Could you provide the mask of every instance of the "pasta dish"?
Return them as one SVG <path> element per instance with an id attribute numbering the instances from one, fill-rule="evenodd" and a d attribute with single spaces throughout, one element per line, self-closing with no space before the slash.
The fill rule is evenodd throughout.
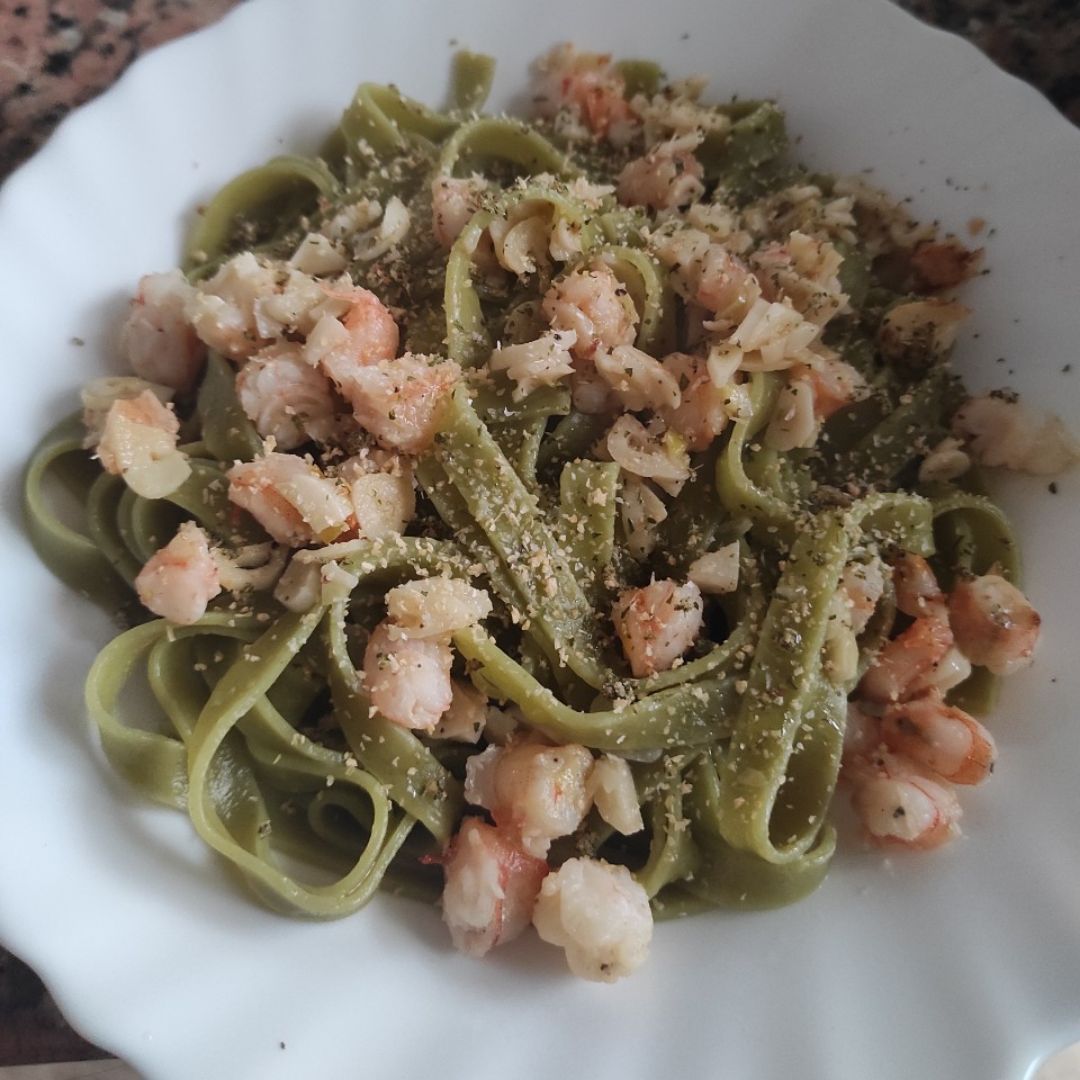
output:
<path id="1" fill-rule="evenodd" d="M 55 574 L 119 615 L 127 628 L 102 650 L 87 678 L 86 701 L 108 759 L 146 797 L 187 812 L 198 835 L 240 873 L 261 900 L 292 915 L 336 918 L 359 910 L 379 888 L 440 899 L 454 944 L 479 956 L 533 926 L 585 978 L 614 981 L 645 961 L 656 917 L 793 902 L 820 884 L 837 844 L 829 813 L 839 786 L 872 844 L 934 849 L 959 833 L 960 791 L 989 777 L 997 750 L 980 717 L 992 709 L 995 681 L 1032 661 L 1040 618 L 1020 589 L 1017 543 L 981 478 L 984 465 L 1050 475 L 1076 458 L 1076 444 L 1055 418 L 1030 411 L 1007 392 L 970 397 L 948 359 L 968 310 L 953 293 L 980 270 L 981 252 L 918 221 L 864 179 L 815 174 L 794 162 L 781 109 L 769 100 L 706 104 L 704 79 L 666 82 L 658 67 L 559 47 L 535 64 L 530 120 L 481 114 L 493 76 L 490 58 L 458 54 L 449 109 L 438 113 L 386 85 L 362 84 L 318 157 L 281 156 L 232 180 L 200 210 L 180 268 L 141 279 L 118 343 L 129 374 L 95 379 L 82 392 L 83 410 L 46 435 L 27 468 L 27 528 Z M 65 486 L 83 509 L 78 528 L 56 510 L 55 488 Z"/>

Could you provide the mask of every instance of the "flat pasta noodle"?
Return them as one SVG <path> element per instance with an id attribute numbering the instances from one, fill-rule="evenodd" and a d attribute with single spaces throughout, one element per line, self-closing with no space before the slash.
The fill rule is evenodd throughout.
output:
<path id="1" fill-rule="evenodd" d="M 763 449 L 752 441 L 769 420 L 775 406 L 778 387 L 775 377 L 765 371 L 752 375 L 750 392 L 751 408 L 750 415 L 736 421 L 715 466 L 715 484 L 718 497 L 730 517 L 747 518 L 765 543 L 790 543 L 798 510 L 779 494 L 756 483 L 747 473 L 746 460 L 748 454 L 760 453 Z"/>
<path id="2" fill-rule="evenodd" d="M 674 299 L 667 275 L 644 250 L 623 245 L 606 245 L 598 250 L 596 258 L 611 269 L 628 290 L 639 314 L 639 323 L 636 343 L 639 348 L 653 355 L 662 355 L 673 351 L 676 343 Z"/>
<path id="3" fill-rule="evenodd" d="M 79 531 L 60 518 L 51 505 L 48 496 L 50 478 L 59 472 L 67 461 L 74 459 L 82 466 L 79 475 L 71 478 L 84 502 L 94 483 L 100 483 L 105 477 L 96 477 L 88 486 L 83 447 L 83 430 L 80 418 L 73 416 L 63 420 L 44 437 L 35 450 L 25 476 L 23 491 L 23 511 L 31 541 L 39 555 L 53 573 L 71 586 L 107 607 L 118 608 L 130 597 L 122 583 L 135 577 L 125 559 L 121 566 L 121 544 L 112 544 L 112 558 L 106 549 L 112 540 L 111 536 L 105 543 L 94 532 L 92 510 L 87 506 L 87 532 Z"/>
<path id="4" fill-rule="evenodd" d="M 218 265 L 230 244 L 235 243 L 238 229 L 249 228 L 252 241 L 272 238 L 281 222 L 291 220 L 304 210 L 315 207 L 319 196 L 333 198 L 339 195 L 340 189 L 337 181 L 322 160 L 285 155 L 240 175 L 224 187 L 200 212 L 198 222 L 191 234 L 185 250 L 185 267 L 191 273 L 207 275 Z"/>

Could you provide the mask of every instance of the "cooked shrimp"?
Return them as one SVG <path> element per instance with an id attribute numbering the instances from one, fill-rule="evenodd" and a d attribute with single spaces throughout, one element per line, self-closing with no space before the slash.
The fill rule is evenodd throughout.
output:
<path id="1" fill-rule="evenodd" d="M 132 376 L 107 376 L 90 380 L 80 391 L 80 398 L 83 408 L 82 418 L 86 433 L 84 448 L 94 448 L 100 440 L 110 408 L 118 400 L 137 398 L 145 391 L 150 391 L 166 406 L 175 394 L 172 388 Z"/>
<path id="2" fill-rule="evenodd" d="M 539 387 L 557 385 L 573 373 L 574 367 L 571 351 L 576 342 L 576 334 L 572 331 L 554 331 L 548 331 L 532 341 L 498 347 L 491 354 L 488 367 L 493 371 L 504 371 L 515 384 L 512 396 L 515 401 L 522 400 Z"/>
<path id="3" fill-rule="evenodd" d="M 682 398 L 677 377 L 658 360 L 631 345 L 620 345 L 611 350 L 598 349 L 594 357 L 596 371 L 610 387 L 623 408 L 635 412 L 647 409 L 664 414 L 679 408 Z"/>
<path id="4" fill-rule="evenodd" d="M 611 458 L 630 474 L 654 480 L 672 494 L 676 493 L 690 476 L 690 465 L 685 443 L 681 437 L 663 430 L 663 425 L 655 420 L 647 427 L 631 414 L 623 414 L 614 423 L 607 434 L 604 445 Z"/>
<path id="5" fill-rule="evenodd" d="M 841 578 L 840 588 L 850 614 L 850 622 L 855 635 L 860 634 L 864 631 L 884 592 L 885 582 L 881 561 L 875 558 L 868 562 L 852 562 L 846 566 Z"/>
<path id="6" fill-rule="evenodd" d="M 228 497 L 234 503 L 251 514 L 274 540 L 290 547 L 301 547 L 316 541 L 328 542 L 341 534 L 354 511 L 347 492 L 339 482 L 325 476 L 314 466 L 299 456 L 272 452 L 252 461 L 237 463 L 226 474 L 229 481 Z"/>
<path id="7" fill-rule="evenodd" d="M 150 390 L 145 390 L 137 396 L 114 401 L 106 415 L 101 436 L 97 443 L 96 452 L 103 468 L 109 473 L 120 476 L 135 493 L 149 499 L 161 498 L 175 491 L 190 475 L 191 467 L 185 454 L 177 448 L 179 424 L 174 412 Z"/>
<path id="8" fill-rule="evenodd" d="M 893 579 L 898 610 L 912 617 L 932 616 L 941 620 L 947 620 L 946 599 L 932 569 L 926 559 L 914 553 L 906 552 L 893 563 Z"/>
<path id="9" fill-rule="evenodd" d="M 750 234 L 740 228 L 742 216 L 738 210 L 724 202 L 698 202 L 688 208 L 684 216 L 688 229 L 674 235 L 679 236 L 696 232 L 704 235 L 706 239 L 720 243 L 733 253 L 741 254 L 752 248 L 753 242 Z"/>
<path id="10" fill-rule="evenodd" d="M 488 700 L 486 696 L 470 684 L 455 678 L 452 682 L 452 697 L 450 706 L 440 719 L 431 733 L 433 737 L 471 744 L 477 743 L 486 726 L 488 710 Z"/>
<path id="11" fill-rule="evenodd" d="M 588 268 L 576 270 L 556 281 L 545 294 L 542 304 L 542 312 L 555 330 L 574 331 L 576 336 L 572 352 L 578 360 L 591 360 L 598 349 L 613 349 L 617 346 L 633 344 L 639 316 L 627 290 L 609 267 L 602 263 L 597 263 Z"/>
<path id="12" fill-rule="evenodd" d="M 98 448 L 103 467 L 110 473 L 119 474 L 122 467 L 122 448 L 106 441 L 107 436 L 113 434 L 118 421 L 153 428 L 172 437 L 173 446 L 179 433 L 179 422 L 171 406 L 149 388 L 140 389 L 133 387 L 137 392 L 130 396 L 117 396 L 112 399 L 105 412 Z"/>
<path id="13" fill-rule="evenodd" d="M 375 539 L 402 533 L 415 514 L 415 497 L 413 473 L 408 461 L 399 455 L 367 453 L 350 458 L 337 468 L 338 475 L 347 485 L 353 508 L 353 527 L 356 538 Z"/>
<path id="14" fill-rule="evenodd" d="M 1012 398 L 993 393 L 968 400 L 954 415 L 952 425 L 954 434 L 964 440 L 971 455 L 979 464 L 1010 469 L 1038 475 L 1054 475 L 1080 459 L 1080 443 L 1065 427 L 1060 418 L 1044 412 L 1028 409 Z"/>
<path id="15" fill-rule="evenodd" d="M 335 356 L 323 362 L 323 366 L 351 406 L 355 420 L 385 447 L 412 454 L 419 453 L 431 444 L 438 426 L 443 406 L 462 372 L 456 361 L 408 353 L 400 357 L 365 365 Z"/>
<path id="16" fill-rule="evenodd" d="M 939 241 L 928 241 L 919 244 L 911 256 L 911 265 L 922 285 L 931 290 L 952 288 L 977 275 L 982 262 L 983 249 L 971 250 L 966 248 L 956 240 L 947 238 Z"/>
<path id="17" fill-rule="evenodd" d="M 334 288 L 323 286 L 326 296 L 348 305 L 340 320 L 328 314 L 321 318 L 309 334 L 305 351 L 308 362 L 319 365 L 336 381 L 345 376 L 352 367 L 370 365 L 396 357 L 399 344 L 399 329 L 392 313 L 373 292 L 360 287 Z"/>
<path id="18" fill-rule="evenodd" d="M 671 270 L 673 287 L 685 298 L 705 308 L 717 320 L 733 325 L 741 321 L 762 293 L 756 277 L 740 259 L 721 243 L 714 242 L 707 232 L 695 229 L 684 229 L 659 243 L 655 251 L 659 261 Z"/>
<path id="19" fill-rule="evenodd" d="M 270 267 L 274 272 L 273 282 L 256 294 L 251 302 L 253 335 L 261 341 L 277 341 L 290 334 L 309 334 L 323 315 L 338 316 L 348 309 L 347 296 L 352 287 L 350 279 L 346 274 L 332 287 L 295 267 L 286 264 L 274 263 Z M 323 237 L 319 238 L 325 243 L 330 243 Z"/>
<path id="20" fill-rule="evenodd" d="M 820 327 L 806 320 L 785 297 L 781 302 L 770 302 L 764 299 L 755 300 L 731 336 L 731 344 L 738 347 L 744 354 L 741 363 L 742 369 L 763 371 L 782 370 L 806 363 L 816 356 L 808 350 L 820 333 Z M 799 377 L 809 380 L 808 374 Z"/>
<path id="21" fill-rule="evenodd" d="M 447 576 L 436 576 L 424 579 L 417 579 L 391 589 L 385 597 L 389 618 L 403 633 L 411 638 L 448 639 L 452 633 L 470 627 L 488 616 L 493 608 L 487 593 L 470 585 L 464 581 Z"/>
<path id="22" fill-rule="evenodd" d="M 1041 618 L 1022 592 L 999 575 L 988 574 L 959 583 L 950 594 L 948 600 L 949 620 L 959 649 L 971 662 L 985 667 L 996 674 L 1007 675 L 1030 665 L 1039 639 Z"/>
<path id="23" fill-rule="evenodd" d="M 890 309 L 881 323 L 878 339 L 882 353 L 889 360 L 909 362 L 917 366 L 925 366 L 934 359 L 945 354 L 954 343 L 961 323 L 971 314 L 970 309 L 959 303 L 935 298 L 927 298 L 902 303 Z"/>
<path id="24" fill-rule="evenodd" d="M 703 169 L 693 153 L 702 140 L 701 134 L 692 132 L 652 146 L 643 157 L 632 160 L 619 172 L 617 194 L 621 204 L 631 206 L 640 205 L 655 211 L 684 207 L 697 200 L 704 194 Z"/>
<path id="25" fill-rule="evenodd" d="M 482 753 L 469 758 L 466 764 L 465 798 L 470 802 L 490 810 L 497 825 L 520 836 L 522 849 L 536 857 L 545 856 L 553 839 L 571 834 L 582 823 L 593 802 L 586 783 L 593 766 L 592 754 L 584 747 L 576 744 L 554 747 L 535 744 L 520 744 L 507 747 L 490 746 Z"/>
<path id="26" fill-rule="evenodd" d="M 846 770 L 854 785 L 852 804 L 869 838 L 878 844 L 899 846 L 925 850 L 937 847 L 959 835 L 960 806 L 954 792 L 944 784 L 929 778 L 910 760 L 882 751 Z"/>
<path id="27" fill-rule="evenodd" d="M 711 244 L 698 263 L 676 270 L 676 281 L 681 276 L 692 283 L 693 291 L 692 299 L 710 312 L 719 323 L 739 322 L 761 296 L 761 289 L 756 277 L 739 258 L 718 244 Z"/>
<path id="28" fill-rule="evenodd" d="M 860 682 L 859 693 L 870 701 L 885 703 L 906 700 L 917 686 L 919 681 L 932 674 L 949 653 L 953 645 L 953 636 L 947 623 L 938 618 L 927 616 L 918 618 L 898 636 L 885 644 Z"/>
<path id="29" fill-rule="evenodd" d="M 475 175 L 468 178 L 460 178 L 439 174 L 433 180 L 431 186 L 433 230 L 437 242 L 448 251 L 480 206 L 480 198 L 488 186 L 483 178 Z"/>
<path id="30" fill-rule="evenodd" d="M 842 289 L 838 274 L 843 258 L 831 242 L 815 238 L 799 231 L 793 231 L 785 242 L 768 244 L 751 256 L 764 296 L 771 301 L 787 297 L 804 318 L 822 327 L 834 316 L 847 308 L 848 298 Z"/>
<path id="31" fill-rule="evenodd" d="M 695 642 L 701 630 L 703 619 L 703 604 L 699 588 L 692 582 L 681 584 L 669 579 L 663 579 L 641 588 L 624 591 L 613 606 L 613 622 L 634 677 L 644 677 L 670 669 Z"/>
<path id="32" fill-rule="evenodd" d="M 398 629 L 388 621 L 382 621 L 372 632 L 363 659 L 364 683 L 372 705 L 387 719 L 403 727 L 419 730 L 431 730 L 452 704 L 453 688 L 450 674 L 453 656 L 450 646 L 441 640 L 403 637 Z"/>
<path id="33" fill-rule="evenodd" d="M 577 411 L 589 415 L 600 415 L 609 414 L 617 410 L 618 402 L 609 385 L 598 373 L 592 360 L 575 359 L 574 370 L 570 380 L 572 405 Z"/>
<path id="34" fill-rule="evenodd" d="M 130 312 L 121 330 L 121 348 L 133 371 L 145 379 L 184 392 L 193 386 L 205 359 L 205 349 L 192 329 L 186 315 L 186 307 L 195 291 L 179 269 L 167 272 L 146 275 L 139 282 Z"/>
<path id="35" fill-rule="evenodd" d="M 192 625 L 205 614 L 207 604 L 222 591 L 218 570 L 206 533 L 192 522 L 184 522 L 173 539 L 150 558 L 135 579 L 135 588 L 140 600 L 151 612 L 179 625 Z"/>
<path id="36" fill-rule="evenodd" d="M 490 703 L 487 708 L 484 735 L 486 742 L 490 745 L 509 746 L 520 737 L 524 728 L 524 718 L 516 706 L 510 705 L 504 709 Z"/>
<path id="37" fill-rule="evenodd" d="M 964 451 L 962 444 L 959 440 L 950 436 L 943 439 L 932 448 L 920 464 L 918 476 L 920 484 L 930 484 L 955 480 L 969 470 L 972 464 L 970 456 Z"/>
<path id="38" fill-rule="evenodd" d="M 553 260 L 565 263 L 571 261 L 583 251 L 582 230 L 581 223 L 552 211 L 550 228 L 547 240 L 547 253 Z"/>
<path id="39" fill-rule="evenodd" d="M 703 555 L 690 564 L 687 573 L 688 579 L 696 585 L 704 594 L 721 595 L 733 592 L 738 586 L 740 567 L 740 545 L 738 541 L 733 541 L 727 545 Z"/>
<path id="40" fill-rule="evenodd" d="M 661 409 L 661 414 L 669 429 L 677 432 L 685 438 L 690 451 L 704 451 L 724 429 L 730 418 L 730 385 L 717 385 L 712 377 L 706 360 L 676 351 L 662 360 L 664 368 L 675 380 L 680 393 L 678 405 Z"/>
<path id="41" fill-rule="evenodd" d="M 880 718 L 872 711 L 875 707 L 861 702 L 849 701 L 847 705 L 843 742 L 843 761 L 845 766 L 852 765 L 856 768 L 859 762 L 871 755 L 881 746 Z"/>
<path id="42" fill-rule="evenodd" d="M 820 422 L 827 419 L 840 409 L 865 396 L 866 382 L 854 367 L 834 356 L 816 353 L 811 353 L 809 363 L 793 365 L 792 374 L 807 377 L 811 387 L 815 418 Z"/>
<path id="43" fill-rule="evenodd" d="M 643 830 L 644 824 L 632 771 L 628 761 L 608 753 L 596 760 L 587 780 L 587 791 L 602 819 L 623 835 L 632 835 Z"/>
<path id="44" fill-rule="evenodd" d="M 283 342 L 263 349 L 242 367 L 237 375 L 235 385 L 240 404 L 263 438 L 273 438 L 279 450 L 292 450 L 311 439 L 324 442 L 332 436 L 337 425 L 337 408 L 331 386 L 326 376 L 305 361 L 300 346 L 290 342 Z"/>
<path id="45" fill-rule="evenodd" d="M 569 968 L 578 976 L 595 981 L 612 982 L 633 972 L 645 962 L 652 936 L 653 920 L 647 894 L 626 867 L 588 858 L 572 858 L 543 880 L 533 913 L 533 923 L 542 939 L 564 948 Z"/>
<path id="46" fill-rule="evenodd" d="M 658 93 L 649 98 L 642 92 L 631 97 L 631 105 L 640 118 L 644 143 L 648 146 L 663 138 L 675 135 L 702 134 L 725 135 L 732 126 L 731 118 L 712 108 L 698 102 L 709 81 L 703 75 L 680 80 L 666 91 Z"/>
<path id="47" fill-rule="evenodd" d="M 505 832 L 474 817 L 464 819 L 443 860 L 445 883 L 442 898 L 443 917 L 448 926 L 454 946 L 472 956 L 483 956 L 494 947 L 516 938 L 530 923 L 538 890 L 549 869 L 545 861 L 528 855 Z"/>
<path id="48" fill-rule="evenodd" d="M 339 244 L 332 238 L 324 233 L 307 232 L 289 260 L 289 266 L 308 276 L 325 276 L 339 273 L 346 269 L 348 262 Z"/>
<path id="49" fill-rule="evenodd" d="M 916 761 L 944 779 L 957 784 L 968 785 L 980 783 L 992 772 L 996 754 L 996 747 L 990 732 L 977 720 L 961 709 L 946 705 L 939 693 L 932 693 L 909 702 L 887 706 L 881 720 L 881 737 L 889 749 Z"/>
<path id="50" fill-rule="evenodd" d="M 906 697 L 912 699 L 931 692 L 944 694 L 949 690 L 965 681 L 972 674 L 972 664 L 955 645 L 924 674 L 913 681 L 906 690 Z"/>
<path id="51" fill-rule="evenodd" d="M 266 341 L 260 338 L 255 323 L 255 304 L 262 297 L 274 295 L 278 289 L 275 268 L 259 261 L 252 252 L 244 252 L 228 260 L 209 281 L 202 283 L 189 298 L 184 311 L 199 339 L 210 347 L 235 359 L 245 359 Z"/>
<path id="52" fill-rule="evenodd" d="M 554 48 L 534 64 L 536 83 L 532 97 L 540 116 L 555 116 L 561 109 L 568 109 L 582 121 L 594 135 L 602 137 L 613 133 L 613 128 L 624 127 L 634 121 L 634 113 L 625 98 L 625 83 L 608 54 L 578 52 L 571 44 L 562 44 Z"/>

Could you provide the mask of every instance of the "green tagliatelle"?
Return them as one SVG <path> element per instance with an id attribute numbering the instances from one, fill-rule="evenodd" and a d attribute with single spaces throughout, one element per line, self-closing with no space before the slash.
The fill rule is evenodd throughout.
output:
<path id="1" fill-rule="evenodd" d="M 265 530 L 229 497 L 229 469 L 268 452 L 262 421 L 237 388 L 246 355 L 207 349 L 196 380 L 173 398 L 190 475 L 164 498 L 142 497 L 89 454 L 80 418 L 64 419 L 36 448 L 25 476 L 24 511 L 32 543 L 58 576 L 128 622 L 91 667 L 85 697 L 108 761 L 144 796 L 187 813 L 197 833 L 271 906 L 322 918 L 355 912 L 381 884 L 429 895 L 440 885 L 437 866 L 465 815 L 465 762 L 490 742 L 456 743 L 391 722 L 372 704 L 360 659 L 392 586 L 445 574 L 486 590 L 492 615 L 453 632 L 454 674 L 518 726 L 516 738 L 582 746 L 629 761 L 646 828 L 625 837 L 593 815 L 552 849 L 550 864 L 583 853 L 628 866 L 659 914 L 793 902 L 822 881 L 837 842 L 828 818 L 841 764 L 848 695 L 899 623 L 890 586 L 856 641 L 857 663 L 839 677 L 826 654 L 844 569 L 909 552 L 929 558 L 945 585 L 969 573 L 1019 577 L 1016 545 L 1003 514 L 974 481 L 918 483 L 918 465 L 947 431 L 958 390 L 941 352 L 891 361 L 877 346 L 880 321 L 911 290 L 870 211 L 839 198 L 823 216 L 833 181 L 810 176 L 789 161 L 783 114 L 772 101 L 709 106 L 664 83 L 656 65 L 630 60 L 611 69 L 623 98 L 598 118 L 583 107 L 537 122 L 479 114 L 494 74 L 490 58 L 464 52 L 456 61 L 448 110 L 434 111 L 389 86 L 361 84 L 319 157 L 280 156 L 233 179 L 204 207 L 184 249 L 187 279 L 201 289 L 240 252 L 253 253 L 282 290 L 296 269 L 300 242 L 317 236 L 327 267 L 310 271 L 317 300 L 369 288 L 395 316 L 404 348 L 452 359 L 463 373 L 441 403 L 432 440 L 406 464 L 417 485 L 417 510 L 404 529 L 367 537 L 359 521 L 290 555 L 320 581 L 306 606 L 278 602 L 273 573 L 252 588 L 231 586 L 190 626 L 148 619 L 132 588 L 142 569 L 185 521 L 197 522 L 224 556 L 238 561 L 271 546 Z M 692 228 L 700 244 L 727 244 L 736 276 L 798 232 L 843 254 L 840 309 L 802 359 L 749 363 L 714 385 L 734 347 L 751 352 L 718 300 L 708 310 L 689 265 L 663 253 L 665 242 Z M 662 400 L 617 399 L 617 377 L 597 406 L 581 392 L 598 368 L 583 319 L 555 377 L 523 378 L 510 363 L 489 367 L 493 351 L 530 347 L 553 329 L 551 297 L 576 272 L 610 275 L 628 332 L 620 340 L 629 380 L 635 355 L 655 362 L 683 353 L 678 393 L 711 386 L 708 437 L 687 433 Z M 722 548 L 738 566 L 737 583 L 708 592 L 697 640 L 676 662 L 642 673 L 625 656 L 611 619 L 618 597 L 660 578 L 682 583 Z M 776 439 L 793 414 L 792 373 L 842 358 L 861 388 L 809 438 Z M 683 203 L 662 208 L 626 195 L 625 167 L 647 152 L 687 153 L 670 174 L 697 184 Z M 332 477 L 345 457 L 382 454 L 338 398 L 334 433 L 290 448 Z M 607 441 L 614 419 L 631 411 L 679 479 L 628 464 Z M 247 330 L 255 346 L 298 350 L 315 331 L 276 313 L 285 331 Z M 951 694 L 975 710 L 992 703 L 993 677 L 979 669 Z M 723 302 L 740 304 L 806 294 L 761 270 L 761 285 Z M 454 235 L 441 244 L 437 191 L 459 200 Z M 378 232 L 393 200 L 406 229 L 387 240 Z"/>

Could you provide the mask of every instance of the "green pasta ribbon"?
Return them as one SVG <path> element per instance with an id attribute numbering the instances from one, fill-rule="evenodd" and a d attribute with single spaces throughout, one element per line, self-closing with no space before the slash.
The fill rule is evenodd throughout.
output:
<path id="1" fill-rule="evenodd" d="M 463 50 L 455 54 L 451 79 L 451 98 L 454 109 L 466 113 L 479 111 L 489 96 L 495 70 L 494 60 L 490 56 Z"/>
<path id="2" fill-rule="evenodd" d="M 32 455 L 23 482 L 23 511 L 30 539 L 38 555 L 54 574 L 71 587 L 111 610 L 122 608 L 131 597 L 123 583 L 133 579 L 130 566 L 118 567 L 116 558 L 110 558 L 94 534 L 92 518 L 87 523 L 88 535 L 73 528 L 59 517 L 50 503 L 47 488 L 53 478 L 74 487 L 77 500 L 81 495 L 84 502 L 93 480 L 94 469 L 88 469 L 83 448 L 84 430 L 80 416 L 76 415 L 65 419 L 44 436 Z M 73 464 L 76 471 L 65 476 L 63 470 Z"/>
<path id="3" fill-rule="evenodd" d="M 334 198 L 341 192 L 338 182 L 326 164 L 320 160 L 287 155 L 275 158 L 263 165 L 242 174 L 221 189 L 202 211 L 185 247 L 184 267 L 188 272 L 204 277 L 226 256 L 275 236 L 279 221 L 291 221 L 303 213 L 315 209 L 320 196 Z"/>
<path id="4" fill-rule="evenodd" d="M 436 438 L 434 455 L 503 565 L 530 617 L 554 649 L 559 661 L 596 690 L 611 682 L 586 619 L 590 606 L 552 530 L 545 524 L 536 500 L 509 463 L 473 409 L 466 394 L 458 390 L 445 411 L 442 428 Z"/>
<path id="5" fill-rule="evenodd" d="M 756 534 L 764 542 L 771 545 L 790 542 L 795 526 L 797 510 L 781 496 L 757 483 L 748 475 L 746 463 L 747 456 L 762 452 L 762 448 L 753 443 L 754 438 L 766 424 L 772 413 L 779 387 L 775 377 L 769 373 L 755 373 L 750 380 L 751 414 L 733 424 L 726 446 L 716 461 L 715 484 L 720 501 L 730 516 L 748 518 L 752 523 Z"/>
<path id="6" fill-rule="evenodd" d="M 722 789 L 720 834 L 732 847 L 754 853 L 768 862 L 782 863 L 805 856 L 817 840 L 836 780 L 845 721 L 846 694 L 831 685 L 822 671 L 821 655 L 828 624 L 829 605 L 857 536 L 866 533 L 920 554 L 932 553 L 932 508 L 916 496 L 877 496 L 846 511 L 828 511 L 807 524 L 796 540 L 772 595 L 755 651 L 727 753 L 719 766 Z"/>

